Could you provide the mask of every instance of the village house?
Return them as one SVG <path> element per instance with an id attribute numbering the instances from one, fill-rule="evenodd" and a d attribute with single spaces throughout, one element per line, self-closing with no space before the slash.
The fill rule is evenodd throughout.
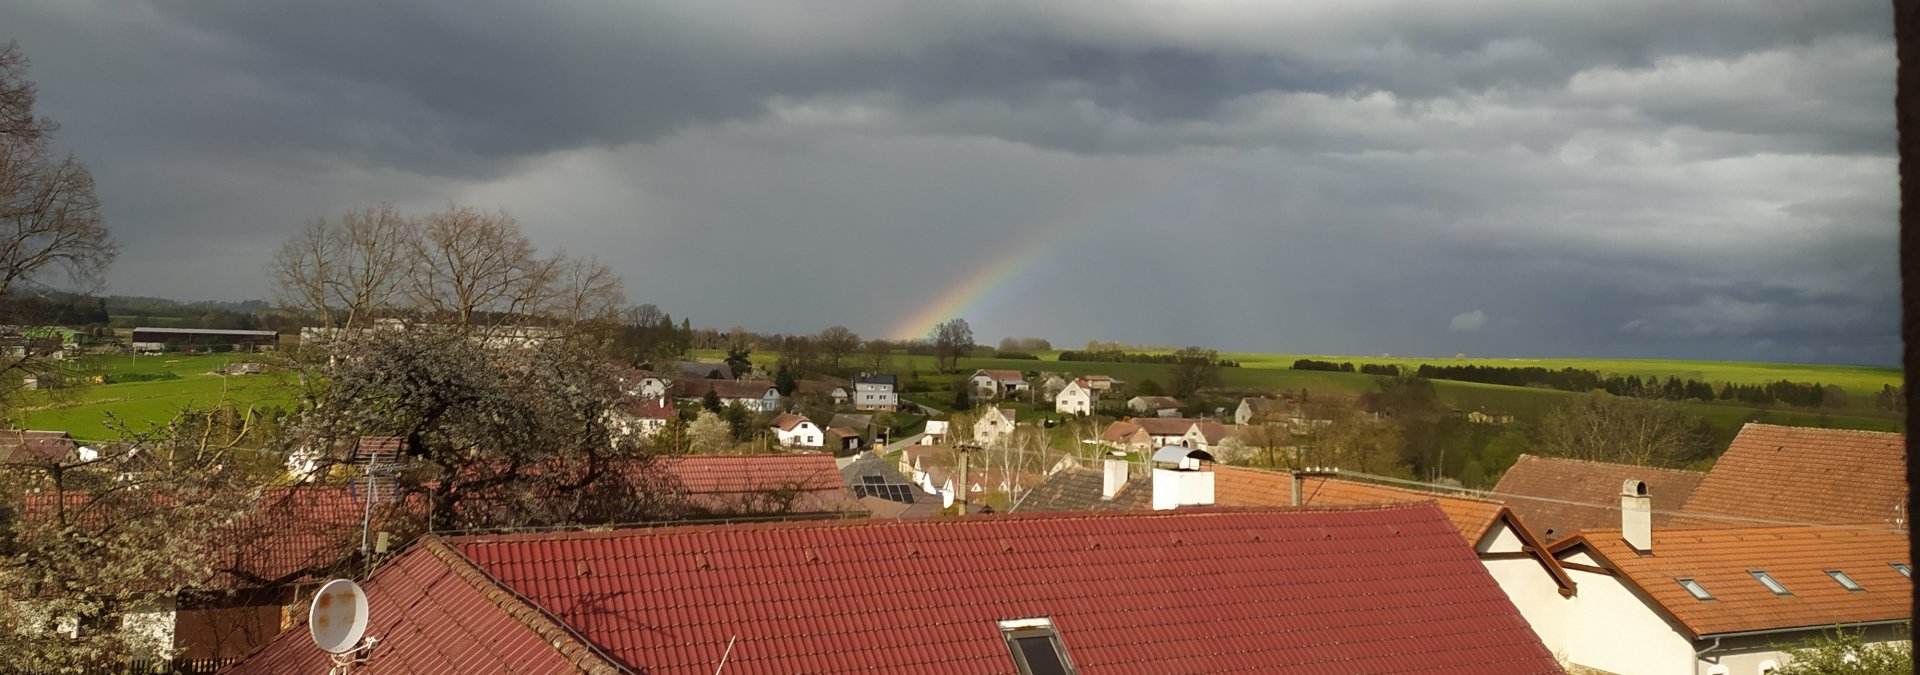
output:
<path id="1" fill-rule="evenodd" d="M 622 383 L 625 391 L 628 395 L 642 399 L 666 398 L 670 390 L 670 383 L 666 378 L 647 371 L 631 371 L 622 377 Z"/>
<path id="2" fill-rule="evenodd" d="M 1028 391 L 1030 386 L 1018 370 L 1004 370 L 982 369 L 975 372 L 969 379 L 969 385 L 972 389 L 974 397 L 985 399 L 999 399 Z"/>
<path id="3" fill-rule="evenodd" d="M 1620 490 L 1620 525 L 1617 529 L 1584 531 L 1553 544 L 1550 551 L 1578 584 L 1579 594 L 1563 602 L 1565 618 L 1559 626 L 1534 625 L 1541 637 L 1575 664 L 1611 672 L 1656 675 L 1764 675 L 1778 669 L 1784 659 L 1783 645 L 1793 645 L 1837 629 L 1855 632 L 1867 643 L 1905 641 L 1904 629 L 1911 619 L 1912 584 L 1906 531 L 1892 527 L 1773 526 L 1678 529 L 1655 527 L 1647 483 L 1627 479 Z M 1527 601 L 1515 598 L 1525 612 Z"/>
<path id="4" fill-rule="evenodd" d="M 805 416 L 789 412 L 782 412 L 772 420 L 771 426 L 781 446 L 799 448 L 819 448 L 824 446 L 824 433 L 819 427 Z"/>
<path id="5" fill-rule="evenodd" d="M 1089 383 L 1085 380 L 1076 378 L 1065 385 L 1054 398 L 1056 412 L 1083 416 L 1091 414 L 1096 404 L 1096 394 Z"/>
<path id="6" fill-rule="evenodd" d="M 1544 542 L 1552 543 L 1582 530 L 1617 528 L 1619 523 L 1617 504 L 1619 486 L 1627 479 L 1643 480 L 1650 488 L 1656 513 L 1678 512 L 1707 474 L 1701 472 L 1538 456 L 1522 454 L 1502 476 L 1494 489 Z"/>
<path id="7" fill-rule="evenodd" d="M 1234 411 L 1234 425 L 1244 425 L 1259 423 L 1296 423 L 1302 418 L 1298 400 L 1293 393 L 1282 393 L 1279 398 L 1260 398 L 1242 397 Z"/>
<path id="8" fill-rule="evenodd" d="M 1098 395 L 1104 395 L 1113 392 L 1119 387 L 1124 386 L 1124 382 L 1118 380 L 1106 375 L 1087 375 L 1080 378 L 1087 381 L 1090 388 Z"/>
<path id="9" fill-rule="evenodd" d="M 587 672 L 709 673 L 723 661 L 727 672 L 921 672 L 1046 674 L 1084 672 L 1226 673 L 1265 672 L 1468 672 L 1492 675 L 1558 673 L 1559 665 L 1432 503 L 1355 508 L 1239 511 L 1183 510 L 910 520 L 866 519 L 424 537 L 364 583 L 372 613 L 366 633 L 382 639 L 354 668 L 358 673 Z M 325 672 L 332 656 L 315 648 L 304 628 L 294 628 L 228 671 L 236 675 Z M 874 640 L 876 627 L 948 626 L 937 639 L 889 628 L 899 640 Z M 954 596 L 959 601 L 929 601 L 929 594 Z"/>
<path id="10" fill-rule="evenodd" d="M 776 412 L 781 408 L 782 397 L 771 381 L 762 380 L 687 380 L 676 383 L 676 398 L 697 403 L 710 391 L 716 393 L 723 407 L 738 402 L 750 412 Z"/>
<path id="11" fill-rule="evenodd" d="M 618 433 L 646 438 L 651 438 L 666 428 L 669 422 L 678 416 L 672 400 L 664 398 L 653 399 L 629 400 L 612 413 L 612 427 Z"/>
<path id="12" fill-rule="evenodd" d="M 1228 427 L 1216 421 L 1203 418 L 1163 418 L 1148 417 L 1111 422 L 1098 439 L 1101 444 L 1114 449 L 1130 452 L 1141 452 L 1166 446 L 1178 446 L 1210 451 L 1229 439 Z"/>
<path id="13" fill-rule="evenodd" d="M 1844 524 L 1880 524 L 1906 528 L 1905 434 L 1770 425 L 1747 423 L 1680 508 L 1692 516 L 1715 516 L 1711 522 L 1732 526 L 1755 520 Z"/>
<path id="14" fill-rule="evenodd" d="M 898 409 L 897 376 L 890 374 L 878 374 L 862 373 L 854 378 L 853 404 L 859 410 L 878 410 L 893 411 Z"/>
<path id="15" fill-rule="evenodd" d="M 917 518 L 938 515 L 941 509 L 941 498 L 929 493 L 904 476 L 894 465 L 871 451 L 867 451 L 850 458 L 841 468 L 842 475 L 854 495 L 874 518 Z"/>
<path id="16" fill-rule="evenodd" d="M 983 410 L 973 426 L 973 442 L 983 445 L 994 445 L 1011 436 L 1015 428 L 1015 411 L 1007 408 L 990 407 Z"/>
<path id="17" fill-rule="evenodd" d="M 946 445 L 949 431 L 949 422 L 945 420 L 928 420 L 925 424 L 923 432 L 919 442 L 923 445 Z"/>
<path id="18" fill-rule="evenodd" d="M 1177 398 L 1163 396 L 1137 396 L 1127 400 L 1127 408 L 1137 414 L 1146 416 L 1169 417 L 1177 417 L 1182 404 Z"/>

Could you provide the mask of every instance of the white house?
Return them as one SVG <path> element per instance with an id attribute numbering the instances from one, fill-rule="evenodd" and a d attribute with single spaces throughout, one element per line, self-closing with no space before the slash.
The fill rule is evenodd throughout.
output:
<path id="1" fill-rule="evenodd" d="M 677 412 L 671 400 L 664 398 L 633 400 L 610 412 L 613 430 L 625 435 L 636 435 L 643 438 L 650 438 L 665 428 L 670 420 L 677 416 Z"/>
<path id="2" fill-rule="evenodd" d="M 670 383 L 666 378 L 647 371 L 633 371 L 626 374 L 622 379 L 623 388 L 628 395 L 644 400 L 665 398 L 670 390 Z"/>
<path id="3" fill-rule="evenodd" d="M 1128 400 L 1127 405 L 1128 409 L 1138 414 L 1159 417 L 1174 417 L 1178 415 L 1181 402 L 1176 398 L 1164 396 L 1137 396 Z"/>
<path id="4" fill-rule="evenodd" d="M 944 420 L 928 420 L 925 424 L 924 432 L 920 440 L 920 445 L 944 445 L 947 441 L 949 422 Z"/>
<path id="5" fill-rule="evenodd" d="M 862 373 L 854 379 L 853 403 L 857 410 L 883 410 L 892 411 L 898 409 L 897 377 L 891 374 L 874 374 Z"/>
<path id="6" fill-rule="evenodd" d="M 980 369 L 969 378 L 970 385 L 976 397 L 988 399 L 998 399 L 1030 390 L 1030 386 L 1018 370 L 1009 370 Z"/>
<path id="7" fill-rule="evenodd" d="M 1096 400 L 1096 395 L 1090 384 L 1084 379 L 1076 378 L 1065 385 L 1054 398 L 1056 412 L 1066 414 L 1087 415 L 1092 413 Z"/>
<path id="8" fill-rule="evenodd" d="M 1742 527 L 1719 523 L 1703 527 L 1690 522 L 1655 530 L 1646 483 L 1628 479 L 1622 487 L 1621 529 L 1584 531 L 1553 544 L 1550 550 L 1578 586 L 1578 594 L 1562 600 L 1563 618 L 1558 625 L 1533 625 L 1545 642 L 1575 664 L 1611 672 L 1656 675 L 1762 675 L 1777 669 L 1785 657 L 1780 648 L 1839 629 L 1858 633 L 1868 643 L 1903 641 L 1902 627 L 1909 622 L 1912 584 L 1906 531 L 1880 523 L 1855 527 L 1791 526 Z M 1525 614 L 1536 601 L 1515 596 L 1515 603 Z"/>
<path id="9" fill-rule="evenodd" d="M 990 445 L 998 443 L 1011 436 L 1015 427 L 1015 410 L 991 407 L 986 409 L 975 422 L 973 426 L 974 441 L 982 445 Z"/>
<path id="10" fill-rule="evenodd" d="M 782 397 L 771 382 L 763 380 L 689 380 L 676 383 L 676 398 L 698 402 L 710 391 L 715 393 L 723 406 L 738 402 L 750 412 L 774 412 L 779 410 Z"/>
<path id="11" fill-rule="evenodd" d="M 775 417 L 771 426 L 781 445 L 788 447 L 811 448 L 821 448 L 824 444 L 824 433 L 818 426 L 803 415 L 783 412 Z"/>

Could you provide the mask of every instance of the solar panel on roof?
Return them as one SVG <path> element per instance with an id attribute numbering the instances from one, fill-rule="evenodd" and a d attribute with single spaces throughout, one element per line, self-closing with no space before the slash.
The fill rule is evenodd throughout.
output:
<path id="1" fill-rule="evenodd" d="M 878 485 L 884 483 L 884 477 L 876 475 L 866 475 L 861 477 L 863 483 L 871 485 Z"/>

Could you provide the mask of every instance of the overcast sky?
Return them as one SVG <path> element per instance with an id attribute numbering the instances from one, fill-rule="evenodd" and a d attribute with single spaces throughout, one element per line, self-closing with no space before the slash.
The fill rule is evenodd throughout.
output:
<path id="1" fill-rule="evenodd" d="M 1010 334 L 1078 344 L 1090 338 L 1278 352 L 1417 355 L 1614 356 L 1889 363 L 1898 361 L 1891 14 L 1884 0 L 1332 1 L 1042 2 L 335 0 L 331 2 L 0 0 L 0 37 L 21 43 L 41 90 L 40 110 L 64 125 L 58 142 L 91 166 L 121 251 L 109 292 L 224 301 L 271 296 L 264 261 L 301 221 L 383 201 L 421 212 L 453 202 L 511 210 L 542 247 L 598 255 L 625 275 L 630 296 L 702 325 L 795 333 L 842 323 L 869 337 L 921 330 L 914 318 L 953 307 L 988 344 Z"/>

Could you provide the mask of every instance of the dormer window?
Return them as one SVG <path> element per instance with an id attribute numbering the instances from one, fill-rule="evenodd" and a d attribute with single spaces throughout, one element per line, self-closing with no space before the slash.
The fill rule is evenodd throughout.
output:
<path id="1" fill-rule="evenodd" d="M 1683 578 L 1676 580 L 1686 591 L 1696 599 L 1702 601 L 1710 601 L 1715 599 L 1713 595 L 1707 591 L 1704 587 L 1695 580 L 1690 578 Z"/>
<path id="2" fill-rule="evenodd" d="M 998 622 L 1019 675 L 1078 675 L 1050 619 L 1037 618 Z"/>
<path id="3" fill-rule="evenodd" d="M 1783 596 L 1792 594 L 1781 584 L 1766 572 L 1761 570 L 1749 570 L 1749 574 L 1776 595 Z"/>
<path id="4" fill-rule="evenodd" d="M 1843 587 L 1850 591 L 1857 592 L 1864 592 L 1866 589 L 1842 571 L 1838 570 L 1827 570 L 1824 572 L 1832 578 Z"/>

